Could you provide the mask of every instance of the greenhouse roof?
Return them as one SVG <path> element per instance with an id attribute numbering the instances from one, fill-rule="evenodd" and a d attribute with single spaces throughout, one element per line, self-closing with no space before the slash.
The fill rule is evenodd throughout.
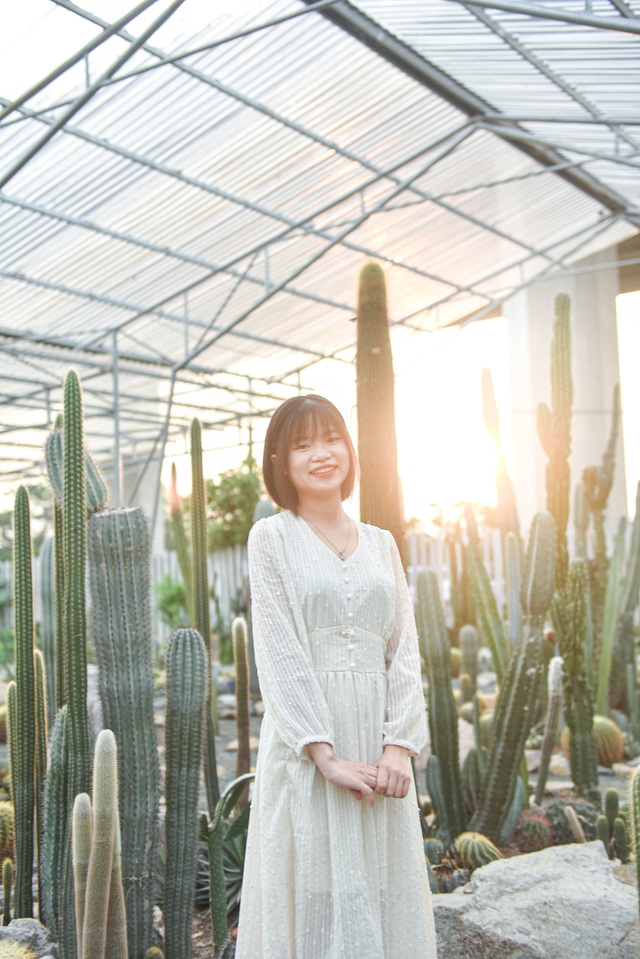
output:
<path id="1" fill-rule="evenodd" d="M 353 362 L 355 278 L 363 261 L 373 258 L 394 271 L 393 324 L 426 331 L 487 316 L 518 290 L 636 234 L 640 227 L 640 0 L 473 0 L 290 0 L 207 3 L 202 0 L 86 0 L 24 0 L 5 15 L 0 88 L 0 356 L 2 453 L 6 476 L 25 474 L 40 460 L 43 436 L 60 404 L 60 384 L 70 364 L 82 375 L 90 444 L 103 459 L 118 448 L 147 462 L 200 411 L 205 429 L 250 422 L 302 387 L 313 386 L 312 366 L 324 358 Z"/>

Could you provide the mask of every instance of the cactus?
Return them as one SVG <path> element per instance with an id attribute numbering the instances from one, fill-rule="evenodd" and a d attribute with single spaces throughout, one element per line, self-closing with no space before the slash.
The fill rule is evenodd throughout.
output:
<path id="1" fill-rule="evenodd" d="M 81 959 L 127 959 L 127 933 L 120 865 L 120 838 L 118 804 L 118 771 L 116 738 L 111 730 L 103 729 L 96 739 L 93 775 L 93 817 L 90 858 L 87 870 Z M 82 839 L 86 842 L 86 825 Z"/>
<path id="2" fill-rule="evenodd" d="M 428 691 L 429 707 L 429 722 L 432 753 L 439 758 L 441 783 L 448 826 L 455 836 L 466 829 L 467 818 L 461 787 L 457 725 L 457 713 L 450 680 L 450 647 L 439 592 L 437 576 L 433 570 L 420 570 L 417 579 L 416 617 L 420 634 L 426 637 L 426 647 L 429 683 Z"/>
<path id="3" fill-rule="evenodd" d="M 593 703 L 584 658 L 584 646 L 586 626 L 587 593 L 588 589 L 586 567 L 583 560 L 574 560 L 570 566 L 564 595 L 565 605 L 561 607 L 562 595 L 554 597 L 556 620 L 562 619 L 562 627 L 557 631 L 563 663 L 564 715 L 571 737 L 570 755 L 571 773 L 576 790 L 579 795 L 588 796 L 598 783 L 596 752 L 593 730 Z"/>
<path id="4" fill-rule="evenodd" d="M 584 483 L 580 480 L 575 486 L 574 490 L 573 511 L 574 527 L 575 549 L 575 558 L 580 559 L 587 559 L 587 533 L 589 522 L 589 513 L 586 504 L 584 488 Z"/>
<path id="5" fill-rule="evenodd" d="M 475 527 L 475 519 L 470 507 L 466 507 L 465 513 L 469 541 L 467 551 L 468 572 L 479 622 L 484 640 L 490 648 L 499 687 L 501 686 L 509 661 L 509 656 L 504 634 L 503 626 L 487 572 L 482 559 Z"/>
<path id="6" fill-rule="evenodd" d="M 217 723 L 216 693 L 212 676 L 211 634 L 210 625 L 207 561 L 207 536 L 206 505 L 202 458 L 201 426 L 197 418 L 191 423 L 192 503 L 191 524 L 192 528 L 193 596 L 193 624 L 205 644 L 208 658 L 206 696 L 204 754 L 204 770 L 209 816 L 213 817 L 220 794 L 217 772 L 215 740 L 215 730 Z"/>
<path id="7" fill-rule="evenodd" d="M 40 922 L 45 924 L 47 920 L 44 902 L 45 898 L 44 885 L 43 858 L 44 830 L 44 785 L 47 769 L 48 727 L 47 689 L 44 658 L 40 650 L 36 649 L 34 653 L 34 674 L 36 730 L 34 784 L 38 886 L 39 916 Z"/>
<path id="8" fill-rule="evenodd" d="M 447 845 L 452 841 L 451 830 L 448 819 L 448 814 L 443 794 L 439 758 L 433 754 L 428 757 L 425 774 L 427 791 L 435 814 L 435 823 L 437 836 Z"/>
<path id="9" fill-rule="evenodd" d="M 15 810 L 16 842 L 15 917 L 33 917 L 32 880 L 34 852 L 35 767 L 36 729 L 34 659 L 34 637 L 32 563 L 28 493 L 22 485 L 16 495 L 14 511 L 14 584 L 16 675 L 16 729 L 11 748 L 11 762 L 12 792 Z"/>
<path id="10" fill-rule="evenodd" d="M 362 521 L 390 530 L 405 561 L 405 534 L 401 492 L 398 476 L 393 363 L 387 311 L 387 303 L 384 273 L 379 264 L 371 262 L 364 265 L 360 272 L 358 293 L 356 375 L 358 435 L 358 452 L 361 469 L 360 494 L 360 517 Z"/>
<path id="11" fill-rule="evenodd" d="M 640 898 L 640 767 L 636 767 L 634 771 L 631 779 L 629 791 L 630 811 L 630 820 L 632 844 L 635 859 L 636 877 L 636 886 Z"/>
<path id="12" fill-rule="evenodd" d="M 479 746 L 474 746 L 469 751 L 463 763 L 462 770 L 462 783 L 465 802 L 469 815 L 473 814 L 479 805 L 483 779 L 486 772 L 487 758 L 486 748 Z"/>
<path id="13" fill-rule="evenodd" d="M 493 730 L 480 806 L 476 810 L 469 827 L 497 840 L 514 798 L 519 767 L 523 758 L 525 744 L 534 720 L 534 710 L 542 668 L 542 628 L 553 585 L 553 555 L 554 523 L 547 513 L 535 515 L 530 534 L 521 587 L 521 600 L 526 619 L 522 640 L 512 656 L 499 696 L 493 722 Z"/>
<path id="14" fill-rule="evenodd" d="M 520 534 L 518 516 L 513 484 L 507 470 L 501 442 L 499 426 L 499 416 L 492 377 L 489 369 L 484 368 L 481 373 L 482 407 L 485 426 L 493 442 L 497 457 L 496 482 L 498 501 L 498 519 L 503 543 L 510 532 L 518 541 Z"/>
<path id="15" fill-rule="evenodd" d="M 611 838 L 608 820 L 606 815 L 600 814 L 596 821 L 596 838 L 602 842 L 610 859 L 613 858 L 613 853 L 611 845 Z"/>
<path id="16" fill-rule="evenodd" d="M 236 778 L 249 773 L 251 764 L 250 747 L 249 677 L 249 670 L 247 650 L 247 629 L 245 620 L 238 616 L 232 623 L 233 650 L 236 675 L 236 687 L 238 746 L 236 768 Z M 244 789 L 238 800 L 238 807 L 246 806 L 248 795 L 248 789 Z"/>
<path id="17" fill-rule="evenodd" d="M 192 567 L 180 498 L 177 488 L 177 473 L 175 463 L 172 463 L 171 472 L 171 480 L 169 494 L 169 501 L 171 521 L 171 526 L 173 533 L 174 545 L 182 578 L 186 598 L 189 620 L 193 623 L 193 600 Z"/>
<path id="18" fill-rule="evenodd" d="M 14 808 L 11 802 L 5 801 L 0 801 L 0 859 L 4 859 L 7 857 L 13 857 L 15 853 L 15 825 Z"/>
<path id="19" fill-rule="evenodd" d="M 151 942 L 153 922 L 154 878 L 156 866 L 160 776 L 153 711 L 152 636 L 150 601 L 150 548 L 148 522 L 140 508 L 125 508 L 94 513 L 89 520 L 88 544 L 94 639 L 99 667 L 99 688 L 105 726 L 113 731 L 119 746 L 119 760 L 122 777 L 121 796 L 123 849 L 122 867 L 127 909 L 128 941 L 132 959 L 142 959 Z"/>
<path id="20" fill-rule="evenodd" d="M 522 626 L 522 611 L 520 601 L 520 582 L 521 578 L 520 567 L 520 544 L 513 533 L 508 533 L 505 543 L 507 594 L 507 603 L 510 649 L 511 655 L 520 642 Z"/>
<path id="21" fill-rule="evenodd" d="M 144 959 L 164 959 L 164 954 L 160 948 L 154 946 L 149 948 L 145 954 Z"/>
<path id="22" fill-rule="evenodd" d="M 48 476 L 55 498 L 59 505 L 64 505 L 64 440 L 64 429 L 57 426 L 48 436 L 45 445 L 45 456 Z M 107 504 L 109 495 L 107 485 L 101 472 L 90 453 L 85 450 L 86 505 L 89 512 L 95 512 L 104 508 Z"/>
<path id="23" fill-rule="evenodd" d="M 599 714 L 606 715 L 608 711 L 611 673 L 618 618 L 621 607 L 622 579 L 627 523 L 626 518 L 620 517 L 614 541 L 613 554 L 609 566 L 605 589 L 598 658 L 597 682 L 595 698 L 595 706 Z"/>
<path id="24" fill-rule="evenodd" d="M 192 911 L 193 907 L 198 826 L 197 812 L 198 808 L 199 774 L 202 751 L 203 718 L 208 680 L 208 660 L 205 646 L 199 634 L 193 629 L 179 629 L 172 635 L 167 654 L 166 778 L 166 871 L 163 904 L 166 934 L 166 959 L 188 959 L 190 952 Z"/>
<path id="25" fill-rule="evenodd" d="M 63 913 L 72 906 L 66 896 L 66 852 L 69 842 L 68 793 L 68 708 L 65 704 L 58 712 L 52 731 L 50 745 L 49 768 L 45 783 L 44 807 L 45 811 L 45 825 L 43 859 L 45 902 L 46 913 L 54 941 L 62 937 L 63 929 L 68 932 L 72 927 L 71 919 L 67 916 L 63 921 Z M 69 951 L 64 954 L 75 955 L 76 944 L 74 939 L 73 952 Z"/>
<path id="26" fill-rule="evenodd" d="M 551 346 L 551 409 L 546 403 L 540 403 L 537 408 L 537 426 L 540 439 L 548 458 L 546 469 L 547 508 L 555 519 L 556 549 L 555 574 L 558 589 L 562 589 L 566 580 L 569 562 L 566 530 L 569 516 L 570 478 L 569 458 L 571 450 L 571 412 L 573 396 L 571 364 L 570 302 L 567 294 L 559 294 L 555 300 L 555 316 Z"/>
<path id="27" fill-rule="evenodd" d="M 56 622 L 55 599 L 54 544 L 54 536 L 48 536 L 41 547 L 39 558 L 41 610 L 40 631 L 40 636 L 47 683 L 46 691 L 48 724 L 52 725 L 55 719 L 56 705 Z"/>
<path id="28" fill-rule="evenodd" d="M 553 829 L 547 817 L 542 812 L 528 808 L 522 811 L 517 822 L 514 834 L 514 840 L 519 850 L 524 853 L 539 851 L 552 845 L 554 841 Z"/>
<path id="29" fill-rule="evenodd" d="M 468 675 L 471 681 L 473 692 L 475 693 L 478 668 L 478 647 L 477 632 L 474 626 L 467 624 L 462 627 L 459 634 L 459 638 L 461 654 L 461 672 Z"/>
<path id="30" fill-rule="evenodd" d="M 613 832 L 614 823 L 619 814 L 619 792 L 613 787 L 606 790 L 604 801 L 604 805 L 608 826 L 610 836 Z"/>
<path id="31" fill-rule="evenodd" d="M 629 862 L 629 846 L 626 822 L 622 817 L 616 817 L 613 826 L 613 846 L 616 856 L 623 863 Z"/>
<path id="32" fill-rule="evenodd" d="M 616 682 L 614 686 L 614 705 L 621 706 L 625 699 L 624 676 L 627 664 L 634 664 L 634 617 L 640 590 L 640 483 L 638 483 L 636 495 L 636 510 L 633 523 L 629 551 L 619 604 L 616 639 L 614 650 L 615 674 Z M 630 712 L 634 703 L 627 703 Z"/>
<path id="33" fill-rule="evenodd" d="M 8 926 L 12 920 L 11 911 L 11 898 L 13 878 L 13 863 L 11 858 L 5 858 L 3 861 L 2 873 L 3 889 L 3 925 Z"/>
<path id="34" fill-rule="evenodd" d="M 571 805 L 566 805 L 564 811 L 565 815 L 569 825 L 574 841 L 580 843 L 586 842 L 586 837 L 583 828 L 576 811 Z"/>
<path id="35" fill-rule="evenodd" d="M 87 880 L 90 859 L 93 825 L 93 815 L 90 797 L 84 792 L 75 797 L 72 813 L 72 821 L 71 830 L 76 924 L 78 948 L 78 956 L 83 958 L 83 934 Z"/>
<path id="36" fill-rule="evenodd" d="M 65 647 L 64 611 L 65 584 L 64 569 L 64 524 L 62 507 L 54 501 L 54 595 L 55 617 L 55 700 L 56 710 L 60 710 L 67 703 L 67 681 Z"/>
<path id="37" fill-rule="evenodd" d="M 503 858 L 499 850 L 489 838 L 478 832 L 472 831 L 463 833 L 456 838 L 455 845 L 458 858 L 462 865 L 470 871 L 497 860 Z"/>
<path id="38" fill-rule="evenodd" d="M 625 746 L 623 732 L 616 723 L 608 717 L 594 714 L 592 732 L 594 741 L 597 764 L 609 768 L 623 760 Z M 566 753 L 570 755 L 571 745 L 571 730 L 565 726 L 561 739 L 561 744 Z"/>
<path id="39" fill-rule="evenodd" d="M 562 661 L 560 657 L 554 657 L 549 664 L 548 679 L 548 706 L 544 730 L 535 796 L 535 803 L 541 806 L 547 779 L 551 756 L 557 739 L 559 724 L 562 708 Z"/>
<path id="40" fill-rule="evenodd" d="M 425 855 L 431 866 L 436 865 L 441 863 L 445 854 L 445 847 L 441 840 L 434 837 L 429 837 L 424 840 L 424 849 Z"/>
<path id="41" fill-rule="evenodd" d="M 566 844 L 576 841 L 566 813 L 567 808 L 571 808 L 575 814 L 575 818 L 579 824 L 586 840 L 591 841 L 596 838 L 596 824 L 600 809 L 594 803 L 580 799 L 571 799 L 569 800 L 559 800 L 545 805 L 545 814 L 551 823 L 558 844 Z"/>

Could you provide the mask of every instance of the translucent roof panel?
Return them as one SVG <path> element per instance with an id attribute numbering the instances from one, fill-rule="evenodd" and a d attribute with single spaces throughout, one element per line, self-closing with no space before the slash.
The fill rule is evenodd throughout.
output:
<path id="1" fill-rule="evenodd" d="M 206 3 L 202 0 L 86 0 L 21 0 L 4 18 L 0 52 L 0 362 L 3 458 L 8 476 L 39 462 L 43 431 L 51 426 L 65 371 L 74 364 L 84 381 L 92 446 L 108 460 L 116 415 L 124 452 L 143 458 L 160 452 L 166 440 L 183 434 L 200 403 L 207 429 L 251 422 L 310 381 L 313 365 L 327 356 L 344 365 L 354 360 L 356 276 L 364 261 L 374 258 L 393 272 L 392 322 L 420 332 L 458 323 L 496 308 L 519 288 L 636 234 L 640 218 L 640 58 L 640 0 L 462 2 L 458 0 L 285 0 Z"/>

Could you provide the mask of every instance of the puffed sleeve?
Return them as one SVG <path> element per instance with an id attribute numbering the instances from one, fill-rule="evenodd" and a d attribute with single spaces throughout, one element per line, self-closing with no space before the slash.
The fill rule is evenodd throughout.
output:
<path id="1" fill-rule="evenodd" d="M 388 686 L 386 715 L 383 730 L 383 741 L 385 745 L 400 745 L 418 755 L 427 740 L 427 724 L 425 699 L 422 684 L 420 655 L 413 606 L 399 553 L 393 537 L 388 531 L 383 531 L 393 568 L 395 588 L 395 621 L 393 631 L 387 645 L 386 653 Z"/>
<path id="2" fill-rule="evenodd" d="M 334 746 L 334 730 L 328 706 L 313 669 L 309 651 L 307 631 L 288 571 L 282 539 L 273 521 L 278 517 L 260 519 L 251 530 L 248 543 L 248 558 L 254 647 L 261 692 L 265 706 L 280 738 L 302 758 L 311 760 L 302 750 L 311 742 L 327 742 Z"/>

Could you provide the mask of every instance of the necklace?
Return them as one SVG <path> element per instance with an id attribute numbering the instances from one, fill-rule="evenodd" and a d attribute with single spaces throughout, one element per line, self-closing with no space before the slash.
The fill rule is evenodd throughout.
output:
<path id="1" fill-rule="evenodd" d="M 351 521 L 347 516 L 348 528 L 347 540 L 342 548 L 340 548 L 314 523 L 309 519 L 303 516 L 302 515 L 303 520 L 320 534 L 320 535 L 332 548 L 337 554 L 341 561 L 346 562 L 345 551 L 348 547 L 351 537 Z"/>

